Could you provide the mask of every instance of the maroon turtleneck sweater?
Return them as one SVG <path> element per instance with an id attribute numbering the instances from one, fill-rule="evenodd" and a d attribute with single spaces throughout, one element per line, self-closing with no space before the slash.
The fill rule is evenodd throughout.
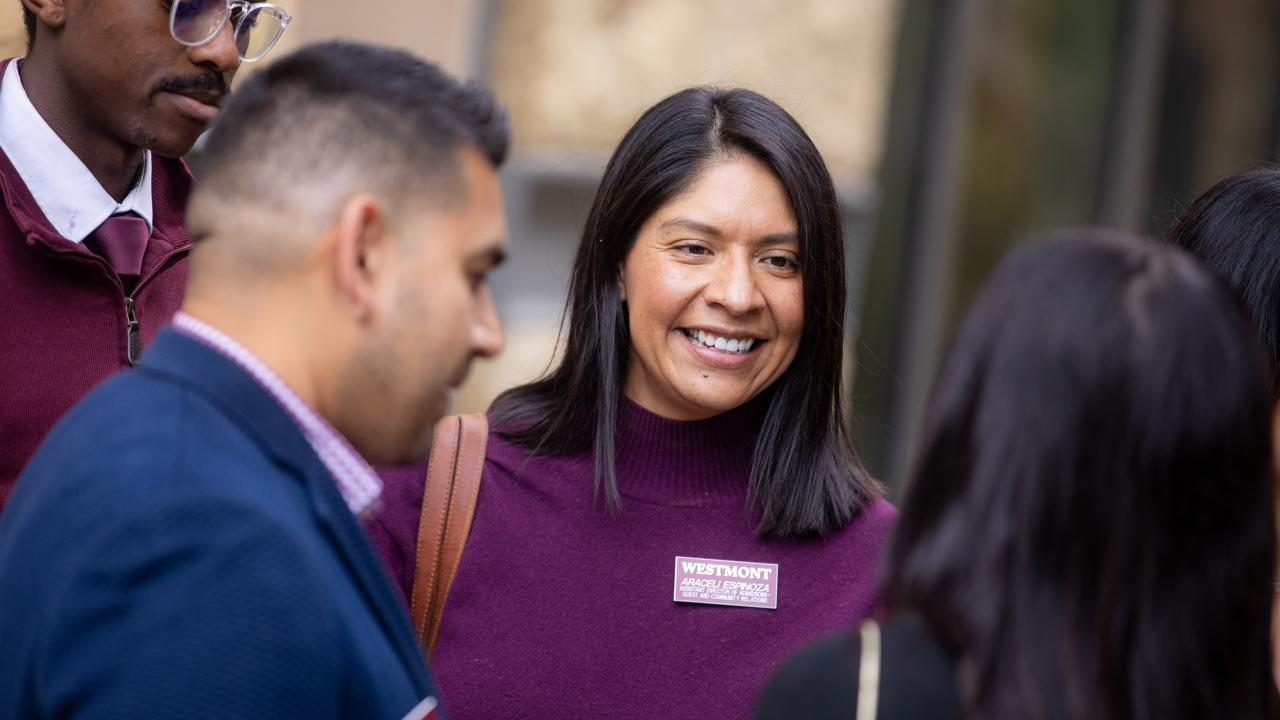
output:
<path id="1" fill-rule="evenodd" d="M 877 501 L 848 526 L 822 541 L 756 540 L 755 514 L 747 509 L 746 492 L 752 447 L 761 419 L 758 403 L 700 422 L 672 422 L 625 401 L 620 409 L 617 466 L 623 509 L 614 515 L 593 502 L 591 453 L 562 457 L 530 457 L 525 450 L 491 434 L 480 494 L 469 541 L 446 603 L 437 649 L 430 663 L 450 715 L 461 718 L 747 718 L 765 677 L 788 653 L 831 631 L 852 625 L 877 609 L 877 562 L 897 514 L 887 502 Z M 675 556 L 778 564 L 778 609 L 678 604 L 672 600 Z M 386 506 L 369 530 L 402 590 L 410 588 L 423 468 L 384 471 Z"/>

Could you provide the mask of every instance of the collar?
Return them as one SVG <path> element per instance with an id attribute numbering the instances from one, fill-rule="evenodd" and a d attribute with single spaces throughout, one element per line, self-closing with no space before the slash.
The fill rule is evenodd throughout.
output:
<path id="1" fill-rule="evenodd" d="M 707 419 L 692 421 L 673 420 L 651 412 L 620 393 L 616 418 L 615 464 L 619 491 L 624 499 L 635 499 L 650 503 L 689 507 L 719 504 L 743 505 L 751 476 L 756 443 L 771 401 L 772 392 L 767 390 L 743 405 Z"/>
<path id="2" fill-rule="evenodd" d="M 347 505 L 354 514 L 362 516 L 373 510 L 382 492 L 382 484 L 375 471 L 327 421 L 302 401 L 281 378 L 256 356 L 229 336 L 195 317 L 180 311 L 173 317 L 172 324 L 177 331 L 214 349 L 245 371 L 272 395 L 298 425 L 307 441 L 333 477 Z"/>
<path id="3" fill-rule="evenodd" d="M 81 160 L 57 135 L 33 106 L 21 83 L 18 61 L 11 61 L 5 70 L 0 87 L 0 148 L 8 157 L 43 213 L 57 233 L 78 244 L 111 215 L 130 211 L 138 213 L 153 230 L 152 171 L 151 151 L 144 151 L 142 177 L 121 203 L 117 203 L 102 187 Z"/>

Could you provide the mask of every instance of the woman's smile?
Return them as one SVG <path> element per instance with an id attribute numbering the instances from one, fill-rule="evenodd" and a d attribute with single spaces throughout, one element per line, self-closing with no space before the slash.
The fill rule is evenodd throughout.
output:
<path id="1" fill-rule="evenodd" d="M 676 334 L 688 347 L 691 355 L 698 361 L 716 369 L 734 370 L 746 367 L 757 359 L 765 342 L 749 335 L 737 334 L 717 334 L 700 330 L 682 329 Z"/>

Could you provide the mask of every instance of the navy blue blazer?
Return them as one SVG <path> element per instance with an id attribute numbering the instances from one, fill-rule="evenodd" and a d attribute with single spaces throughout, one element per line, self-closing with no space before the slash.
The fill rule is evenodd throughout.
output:
<path id="1" fill-rule="evenodd" d="M 168 328 L 157 337 L 137 369 L 118 375 L 95 389 L 60 421 L 26 467 L 0 519 L 0 718 L 402 718 L 435 692 L 402 602 L 332 478 L 287 412 L 249 375 L 215 351 Z"/>

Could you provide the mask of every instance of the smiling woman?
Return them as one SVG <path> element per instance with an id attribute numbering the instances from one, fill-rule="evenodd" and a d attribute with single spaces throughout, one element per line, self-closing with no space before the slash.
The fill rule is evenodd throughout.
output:
<path id="1" fill-rule="evenodd" d="M 773 384 L 794 360 L 803 328 L 803 282 L 799 272 L 799 248 L 793 215 L 782 184 L 761 162 L 746 154 L 733 152 L 701 172 L 690 189 L 660 208 L 643 226 L 622 267 L 619 296 L 627 304 L 632 343 L 624 387 L 625 396 L 664 417 L 677 420 L 700 420 L 739 407 Z"/>
<path id="2" fill-rule="evenodd" d="M 491 435 L 469 538 L 447 597 L 431 664 L 457 716 L 550 718 L 744 717 L 765 675 L 786 653 L 825 631 L 850 626 L 877 609 L 876 564 L 895 514 L 860 465 L 847 433 L 840 394 L 845 271 L 838 204 L 827 168 L 808 136 L 782 108 L 759 94 L 744 90 L 690 89 L 668 98 L 646 112 L 623 139 L 608 166 L 587 218 L 572 273 L 564 360 L 542 380 L 506 392 L 490 410 Z M 402 550 L 384 547 L 384 555 L 413 554 L 413 533 L 403 533 Z"/>
<path id="3" fill-rule="evenodd" d="M 593 450 L 596 487 L 612 508 L 620 508 L 615 449 L 619 405 L 629 401 L 670 420 L 702 420 L 741 406 L 759 395 L 761 413 L 747 493 L 757 513 L 759 536 L 818 536 L 837 530 L 880 495 L 878 486 L 860 466 L 844 425 L 840 384 L 845 298 L 843 240 L 836 196 L 827 167 L 804 130 L 776 103 L 752 91 L 697 88 L 675 94 L 647 111 L 625 137 L 610 161 L 589 214 L 572 275 L 565 360 L 544 380 L 514 389 L 498 399 L 491 412 L 502 434 L 524 448 L 559 454 Z M 727 352 L 732 340 L 749 341 L 752 349 L 741 357 Z"/>

